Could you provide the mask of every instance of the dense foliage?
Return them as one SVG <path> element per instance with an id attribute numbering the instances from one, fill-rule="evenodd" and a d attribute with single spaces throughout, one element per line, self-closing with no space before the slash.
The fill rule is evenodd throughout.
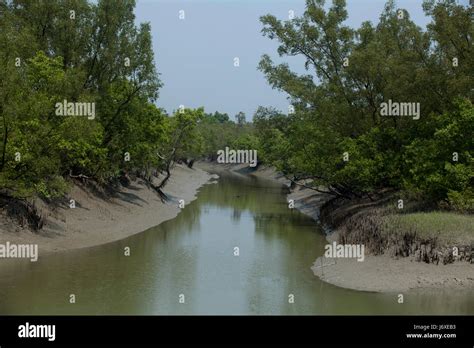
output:
<path id="1" fill-rule="evenodd" d="M 0 98 L 0 185 L 3 195 L 22 199 L 36 195 L 49 199 L 59 197 L 67 191 L 67 178 L 80 178 L 106 184 L 134 173 L 148 179 L 157 169 L 167 171 L 174 160 L 197 145 L 193 141 L 197 123 L 203 114 L 202 110 L 181 110 L 171 117 L 155 106 L 161 84 L 155 69 L 149 23 L 135 26 L 134 0 L 102 0 L 95 2 L 84 0 L 51 0 L 45 1 L 23 0 L 0 0 Z M 95 115 L 90 117 L 78 116 L 58 116 L 56 105 L 64 100 L 70 102 L 95 103 Z"/>
<path id="2" fill-rule="evenodd" d="M 259 109 L 254 118 L 261 159 L 274 165 L 292 180 L 311 179 L 313 188 L 348 197 L 364 196 L 381 189 L 405 190 L 417 198 L 447 203 L 461 210 L 472 210 L 474 206 L 473 186 L 474 180 L 473 137 L 474 131 L 474 64 L 472 7 L 459 5 L 454 0 L 425 1 L 422 8 L 432 20 L 425 31 L 415 25 L 407 11 L 396 8 L 395 1 L 388 1 L 377 25 L 365 21 L 357 30 L 346 26 L 347 13 L 344 0 L 334 0 L 327 10 L 323 0 L 308 0 L 304 16 L 287 21 L 280 21 L 270 14 L 262 17 L 264 35 L 279 42 L 278 53 L 282 56 L 304 56 L 308 73 L 302 76 L 292 72 L 287 64 L 274 64 L 268 55 L 263 56 L 259 66 L 273 87 L 288 93 L 295 112 L 286 116 L 272 109 Z M 420 117 L 381 116 L 381 104 L 390 100 L 405 103 L 420 103 Z"/>
<path id="3" fill-rule="evenodd" d="M 473 108 L 474 64 L 472 8 L 458 4 L 453 0 L 424 0 L 423 7 L 431 22 L 425 30 L 415 25 L 407 11 L 396 8 L 395 1 L 388 1 L 378 23 L 363 22 L 359 28 L 346 27 L 347 12 L 344 0 L 334 0 L 329 8 L 323 0 L 307 0 L 304 15 L 284 22 L 271 15 L 262 16 L 263 35 L 279 42 L 279 56 L 304 56 L 307 74 L 300 75 L 292 71 L 288 64 L 275 64 L 267 54 L 263 56 L 258 67 L 265 75 L 271 86 L 288 94 L 294 111 L 286 115 L 272 108 L 261 107 L 254 113 L 253 122 L 247 122 L 244 112 L 237 113 L 234 120 L 224 113 L 206 114 L 203 109 L 180 109 L 170 116 L 156 106 L 160 81 L 155 68 L 149 23 L 136 26 L 134 15 L 135 0 L 101 0 L 94 2 L 83 0 L 0 0 L 0 181 L 1 195 L 22 198 L 38 195 L 46 199 L 61 197 L 67 190 L 68 178 L 83 178 L 104 184 L 117 181 L 133 173 L 148 180 L 160 170 L 167 174 L 156 189 L 160 190 L 167 182 L 172 162 L 201 157 L 216 159 L 216 152 L 227 147 L 258 150 L 258 160 L 274 166 L 295 182 L 310 178 L 312 188 L 347 198 L 365 196 L 383 189 L 404 190 L 416 198 L 442 203 L 463 211 L 474 210 Z M 57 116 L 56 104 L 64 101 L 95 104 L 95 117 Z M 381 105 L 389 101 L 420 104 L 420 117 L 382 116 Z"/>

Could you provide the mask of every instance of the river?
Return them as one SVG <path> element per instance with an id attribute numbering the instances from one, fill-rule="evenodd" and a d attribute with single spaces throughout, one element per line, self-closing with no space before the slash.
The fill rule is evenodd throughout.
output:
<path id="1" fill-rule="evenodd" d="M 40 258 L 37 262 L 15 261 L 0 273 L 0 314 L 281 314 L 467 314 L 474 305 L 472 295 L 464 293 L 454 296 L 448 291 L 419 291 L 406 293 L 404 304 L 399 304 L 397 294 L 384 294 L 355 291 L 336 287 L 322 282 L 309 269 L 317 257 L 322 255 L 326 241 L 317 224 L 310 218 L 287 206 L 284 189 L 280 185 L 264 179 L 228 173 L 221 176 L 217 183 L 202 186 L 196 200 L 187 205 L 176 218 L 144 232 L 120 241 L 97 247 L 51 254 Z M 130 256 L 123 255 L 126 247 L 130 247 Z M 70 303 L 72 293 L 75 297 L 75 303 Z"/>

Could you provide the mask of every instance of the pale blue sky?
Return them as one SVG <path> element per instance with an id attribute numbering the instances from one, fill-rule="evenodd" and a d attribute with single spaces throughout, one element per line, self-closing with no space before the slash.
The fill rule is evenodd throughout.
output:
<path id="1" fill-rule="evenodd" d="M 259 20 L 260 16 L 270 13 L 281 19 L 288 19 L 288 11 L 293 10 L 297 16 L 303 14 L 305 1 L 301 0 L 138 0 L 136 10 L 137 22 L 151 21 L 156 65 L 164 86 L 160 91 L 158 106 L 172 112 L 182 104 L 193 108 L 203 106 L 207 112 L 227 112 L 232 118 L 238 111 L 244 111 L 249 121 L 259 105 L 275 107 L 286 112 L 289 105 L 285 94 L 272 89 L 267 83 L 262 73 L 256 69 L 262 55 L 267 52 L 277 63 L 282 61 L 276 53 L 277 43 L 261 35 L 262 26 Z M 347 0 L 349 18 L 347 22 L 349 26 L 356 27 L 366 20 L 376 23 L 386 0 Z M 397 0 L 397 6 L 408 10 L 413 20 L 420 26 L 425 27 L 428 21 L 421 8 L 422 0 Z M 295 71 L 304 72 L 303 60 L 295 58 L 287 60 Z M 234 67 L 233 57 L 240 57 L 240 67 Z M 179 20 L 179 10 L 185 10 L 185 20 Z M 469 0 L 461 0 L 462 4 Z"/>

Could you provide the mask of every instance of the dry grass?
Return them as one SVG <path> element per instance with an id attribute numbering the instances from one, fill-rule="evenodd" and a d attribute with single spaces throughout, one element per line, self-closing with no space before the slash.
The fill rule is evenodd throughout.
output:
<path id="1" fill-rule="evenodd" d="M 321 215 L 324 223 L 334 228 L 337 233 L 338 242 L 344 244 L 364 244 L 367 252 L 377 255 L 382 254 L 388 254 L 394 257 L 401 257 L 414 256 L 416 260 L 434 263 L 450 263 L 456 260 L 465 260 L 469 262 L 474 259 L 474 216 L 442 211 L 429 211 L 423 212 L 417 211 L 420 207 L 407 207 L 400 212 L 395 206 L 396 198 L 392 196 L 385 196 L 373 201 L 361 200 L 349 201 L 345 200 L 334 201 L 324 206 Z M 458 247 L 461 255 L 457 257 L 453 255 L 453 247 Z"/>
<path id="2" fill-rule="evenodd" d="M 436 212 L 424 212 L 405 214 L 391 214 L 387 216 L 388 223 L 387 228 L 383 229 L 384 233 L 397 234 L 404 234 L 408 232 L 414 232 L 419 238 L 426 239 L 436 239 L 440 245 L 474 244 L 474 215 L 466 215 L 448 212 L 434 211 Z"/>

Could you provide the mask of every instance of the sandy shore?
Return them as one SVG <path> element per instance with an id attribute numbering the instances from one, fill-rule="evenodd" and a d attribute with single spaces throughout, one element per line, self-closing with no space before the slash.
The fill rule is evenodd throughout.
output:
<path id="1" fill-rule="evenodd" d="M 463 262 L 456 262 L 445 265 L 437 265 L 418 262 L 410 257 L 396 259 L 386 255 L 375 256 L 367 254 L 363 262 L 359 262 L 355 259 L 330 259 L 323 257 L 318 258 L 311 267 L 313 273 L 325 282 L 341 287 L 356 290 L 376 292 L 403 292 L 414 289 L 474 289 L 474 265 Z M 287 199 L 293 199 L 298 210 L 319 222 L 321 206 L 331 197 L 302 187 L 298 187 L 287 195 Z M 279 182 L 289 187 L 290 182 L 270 167 L 260 167 L 256 170 L 249 169 L 247 165 L 219 165 L 219 168 L 245 173 Z M 337 232 L 327 232 L 326 238 L 330 244 L 337 239 Z M 205 164 L 200 167 L 208 168 L 213 164 Z M 323 261 L 323 268 L 320 267 Z"/>
<path id="2" fill-rule="evenodd" d="M 437 265 L 417 262 L 408 257 L 397 260 L 385 255 L 377 256 L 367 255 L 362 263 L 352 259 L 330 259 L 323 257 L 317 259 L 311 269 L 322 280 L 337 286 L 356 290 L 378 292 L 404 292 L 414 289 L 426 288 L 439 289 L 443 288 L 456 289 L 474 289 L 474 266 L 463 262 L 457 262 L 445 265 Z M 323 267 L 320 266 L 323 261 Z"/>
<path id="3" fill-rule="evenodd" d="M 183 199 L 186 205 L 196 197 L 197 190 L 213 177 L 204 170 L 230 170 L 279 182 L 288 187 L 290 182 L 272 168 L 262 166 L 257 170 L 250 169 L 245 165 L 218 165 L 206 163 L 198 163 L 196 169 L 190 169 L 185 166 L 178 165 L 173 169 L 171 177 L 164 191 L 172 199 L 164 204 L 155 192 L 147 187 L 140 181 L 135 181 L 130 186 L 119 191 L 114 198 L 102 198 L 79 185 L 74 186 L 69 196 L 76 201 L 76 209 L 62 208 L 48 212 L 47 223 L 38 234 L 22 228 L 3 215 L 0 220 L 0 245 L 8 242 L 16 244 L 38 244 L 40 258 L 45 253 L 96 246 L 119 240 L 141 232 L 177 216 L 180 211 L 178 200 Z M 465 262 L 457 262 L 446 265 L 436 265 L 417 262 L 410 258 L 395 259 L 385 255 L 379 256 L 366 255 L 364 262 L 358 262 L 354 259 L 328 259 L 324 257 L 318 258 L 311 267 L 315 275 L 324 281 L 340 287 L 358 290 L 384 292 L 396 292 L 422 288 L 474 289 L 474 266 Z M 318 221 L 320 208 L 329 197 L 307 189 L 298 187 L 286 197 L 295 201 L 295 208 Z M 331 233 L 326 236 L 329 243 L 336 239 L 336 233 Z"/>
<path id="4" fill-rule="evenodd" d="M 181 165 L 176 165 L 172 171 L 172 175 L 163 191 L 170 197 L 170 201 L 166 203 L 162 202 L 156 192 L 149 188 L 140 180 L 132 182 L 130 186 L 119 191 L 114 198 L 101 197 L 80 186 L 75 185 L 69 195 L 76 203 L 76 208 L 59 208 L 54 211 L 49 211 L 46 223 L 43 229 L 37 233 L 19 227 L 3 215 L 0 220 L 0 244 L 8 242 L 18 244 L 38 244 L 40 258 L 45 253 L 96 246 L 119 240 L 144 231 L 165 221 L 176 217 L 181 209 L 177 206 L 182 198 L 187 204 L 196 198 L 197 190 L 213 176 L 202 170 L 198 169 L 191 169 Z"/>

